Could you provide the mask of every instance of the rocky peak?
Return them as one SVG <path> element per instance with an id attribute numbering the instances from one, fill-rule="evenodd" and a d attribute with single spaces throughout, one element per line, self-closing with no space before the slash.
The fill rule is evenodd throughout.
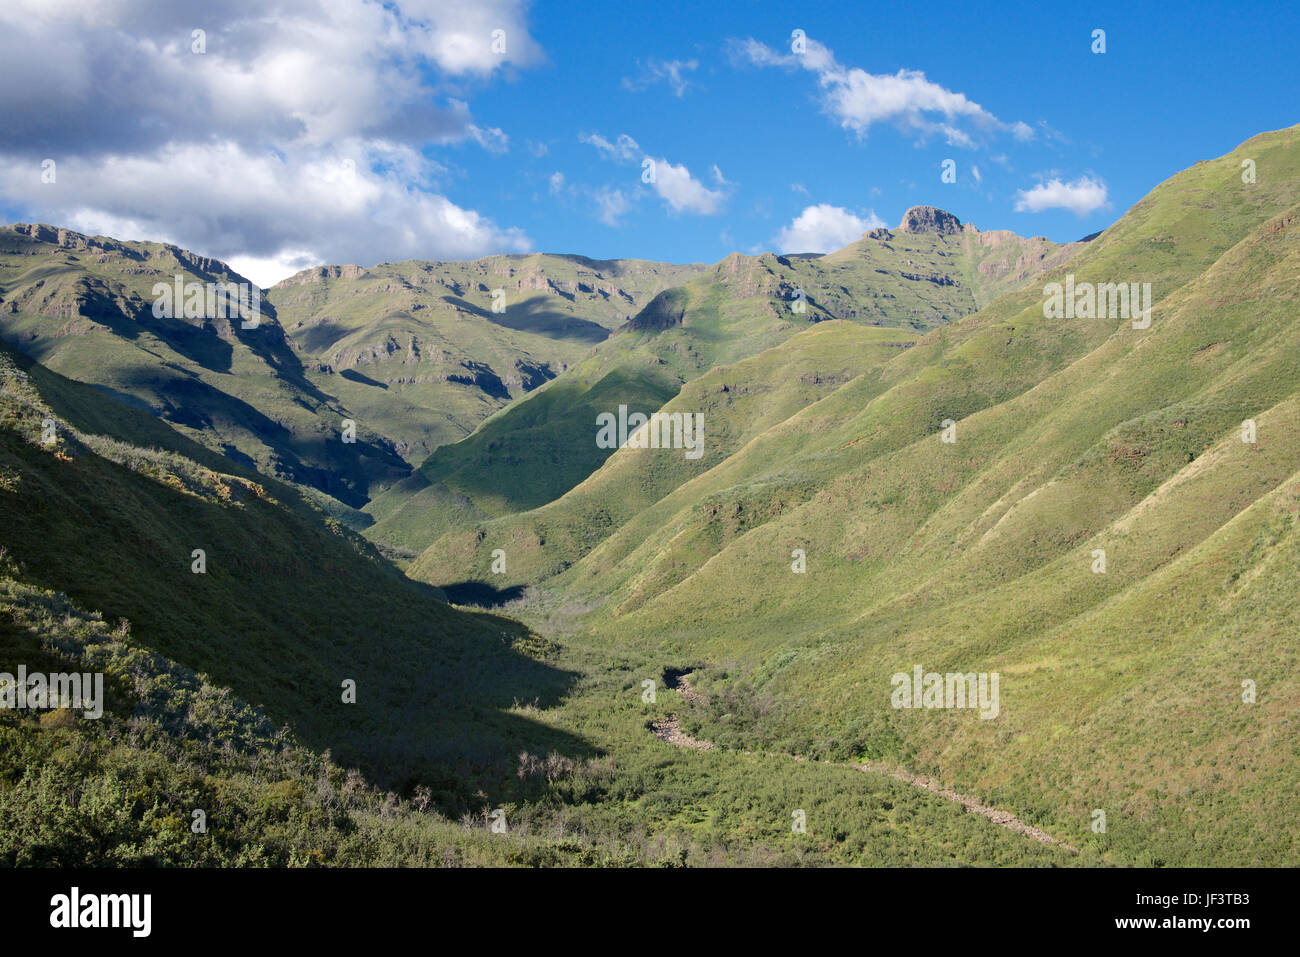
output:
<path id="1" fill-rule="evenodd" d="M 295 274 L 275 284 L 277 286 L 306 285 L 336 279 L 350 280 L 368 276 L 370 271 L 365 268 L 354 264 L 332 265 L 312 267 Z"/>
<path id="2" fill-rule="evenodd" d="M 916 206 L 907 210 L 899 227 L 901 232 L 952 234 L 960 232 L 962 227 L 960 222 L 953 214 L 931 206 Z"/>

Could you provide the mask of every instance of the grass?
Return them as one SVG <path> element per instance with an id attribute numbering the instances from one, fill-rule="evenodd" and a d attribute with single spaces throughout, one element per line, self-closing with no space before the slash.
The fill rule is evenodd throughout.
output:
<path id="1" fill-rule="evenodd" d="M 437 448 L 415 478 L 366 506 L 378 521 L 368 534 L 411 560 L 405 579 L 336 514 L 128 406 L 4 350 L 0 361 L 0 650 L 17 660 L 85 662 L 110 674 L 113 705 L 101 725 L 35 715 L 0 714 L 0 848 L 7 862 L 354 864 L 1295 865 L 1297 844 L 1296 565 L 1300 558 L 1300 328 L 1294 279 L 1300 272 L 1300 128 L 1265 135 L 1170 179 L 1089 245 L 1066 249 L 985 234 L 888 234 L 825 257 L 732 257 L 689 276 L 659 274 L 682 320 L 610 335 L 553 380 L 483 420 L 469 440 Z M 594 413 L 637 402 L 706 415 L 706 455 L 692 462 L 675 450 L 593 451 Z M 1045 320 L 1040 287 L 1070 271 L 1081 281 L 1151 281 L 1157 304 L 1149 330 L 1111 319 Z M 928 670 L 1000 673 L 1000 715 L 890 707 L 891 675 L 919 663 Z M 1078 847 L 1078 854 L 1036 843 L 915 787 L 841 764 L 866 759 L 928 775 Z M 191 808 L 213 806 L 220 831 L 197 857 L 185 825 Z M 650 732 L 672 714 L 712 751 L 677 749 Z M 587 328 L 530 306 L 524 313 L 555 334 Z M 447 606 L 441 596 L 481 596 L 493 609 Z M 693 696 L 666 687 L 666 676 L 690 671 Z M 208 575 L 189 572 L 191 548 L 207 548 Z M 1259 185 L 1240 183 L 1241 157 L 1257 160 Z M 358 704 L 338 701 L 342 678 L 358 681 Z M 493 836 L 486 815 L 499 807 L 510 830 Z M 56 443 L 39 441 L 48 417 L 61 420 Z M 808 313 L 788 310 L 794 288 L 806 291 Z M 1242 420 L 1255 420 L 1258 441 L 1241 441 Z M 807 834 L 791 831 L 793 812 L 806 813 Z"/>

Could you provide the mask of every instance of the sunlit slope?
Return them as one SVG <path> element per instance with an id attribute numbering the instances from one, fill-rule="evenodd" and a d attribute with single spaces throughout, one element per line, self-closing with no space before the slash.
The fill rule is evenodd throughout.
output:
<path id="1" fill-rule="evenodd" d="M 597 261 L 575 256 L 531 255 L 493 256 L 468 262 L 386 262 L 373 267 L 335 266 L 308 269 L 277 284 L 267 293 L 312 382 L 344 401 L 359 419 L 390 437 L 403 457 L 417 466 L 438 446 L 459 440 L 497 410 L 553 378 L 578 361 L 661 290 L 686 281 L 708 268 L 637 261 Z"/>
<path id="2" fill-rule="evenodd" d="M 1042 425 L 1042 408 L 1051 396 L 1070 409 L 1081 389 L 1092 384 L 1074 365 L 1087 358 L 1109 371 L 1108 359 L 1134 353 L 1133 361 L 1144 362 L 1165 310 L 1185 302 L 1186 295 L 1213 301 L 1212 288 L 1226 272 L 1252 296 L 1258 288 L 1250 270 L 1235 261 L 1255 248 L 1246 237 L 1258 229 L 1260 242 L 1271 233 L 1273 220 L 1293 202 L 1294 134 L 1274 134 L 1245 146 L 1279 175 L 1273 188 L 1245 188 L 1234 171 L 1236 155 L 1198 166 L 1163 185 L 1069 265 L 1079 281 L 1150 276 L 1155 304 L 1151 331 L 1138 331 L 1114 319 L 1044 319 L 1041 289 L 1006 296 L 980 314 L 930 334 L 885 365 L 880 377 L 851 382 L 768 432 L 669 501 L 681 502 L 676 520 L 657 514 L 650 528 L 624 529 L 589 557 L 590 568 L 576 567 L 567 578 L 580 591 L 592 580 L 601 592 L 637 602 L 636 589 L 625 588 L 624 568 L 644 578 L 649 568 L 670 561 L 669 538 L 681 544 L 720 520 L 701 523 L 695 512 L 709 493 L 766 508 L 782 505 L 784 523 L 794 521 L 788 510 L 814 494 L 824 499 L 828 483 L 860 499 L 835 519 L 846 538 L 881 534 L 876 508 L 909 517 L 886 525 L 910 535 L 942 508 L 971 495 L 965 485 L 980 477 L 985 461 L 1025 445 Z M 1050 435 L 1062 463 L 1070 452 L 1081 454 L 1107 429 L 1124 421 L 1142 389 L 1150 403 L 1166 389 L 1186 388 L 1213 359 L 1251 347 L 1225 330 L 1191 363 L 1180 354 L 1135 375 L 1135 382 L 1120 387 L 1130 402 L 1111 411 L 1110 422 L 1093 414 L 1083 416 L 1084 431 Z M 1006 487 L 974 486 L 980 515 L 1018 482 L 1026 495 L 1035 487 L 1026 475 L 1050 476 L 1053 460 L 1026 456 L 1005 479 Z M 1245 243 L 1218 272 L 1185 290 L 1239 242 Z M 896 565 L 898 538 L 869 560 Z M 958 442 L 949 446 L 939 441 L 943 421 L 955 420 Z M 987 420 L 971 417 L 1015 400 L 1020 403 Z M 1163 235 L 1191 236 L 1187 242 L 1154 242 Z M 647 534 L 645 555 L 627 551 Z M 897 470 L 888 476 L 878 473 L 887 461 Z M 655 597 L 664 590 L 658 584 L 643 593 Z M 1195 314 L 1202 302 L 1180 307 Z"/>
<path id="3" fill-rule="evenodd" d="M 602 641 L 639 644 L 730 666 L 712 691 L 776 703 L 761 719 L 730 718 L 737 742 L 780 744 L 802 752 L 900 758 L 1042 814 L 1059 831 L 1088 841 L 1091 809 L 1111 808 L 1110 840 L 1181 862 L 1294 861 L 1295 782 L 1294 579 L 1300 434 L 1300 326 L 1296 132 L 1289 130 L 1256 138 L 1222 159 L 1199 165 L 1158 188 L 1069 267 L 1080 281 L 1152 280 L 1157 300 L 1150 329 L 1134 330 L 1128 322 L 1043 319 L 1039 296 L 1015 296 L 924 340 L 885 367 L 895 384 L 885 392 L 855 381 L 803 411 L 620 529 L 553 583 L 571 600 L 598 604 L 589 626 Z M 968 713 L 893 710 L 889 676 L 918 664 L 939 671 L 999 671 L 1003 676 L 1003 715 L 987 723 Z M 1240 183 L 1240 160 L 1250 156 L 1269 174 L 1253 187 Z M 1250 706 L 1240 699 L 1246 678 L 1271 692 Z M 956 443 L 941 442 L 941 419 L 956 419 Z M 807 573 L 790 571 L 795 548 L 807 551 Z M 728 723 L 714 713 L 707 733 L 725 738 Z M 1242 442 L 1245 419 L 1254 420 L 1258 440 Z M 1097 549 L 1106 551 L 1106 572 L 1096 574 Z"/>
<path id="4" fill-rule="evenodd" d="M 692 381 L 659 411 L 665 414 L 702 415 L 705 442 L 699 458 L 688 458 L 685 450 L 619 448 L 599 469 L 564 496 L 540 508 L 450 532 L 430 546 L 407 571 L 418 580 L 450 582 L 467 578 L 509 585 L 539 581 L 559 573 L 629 521 L 653 520 L 656 504 L 675 489 L 692 482 L 769 429 L 853 379 L 878 369 L 917 340 L 915 334 L 903 330 L 869 327 L 838 320 L 824 322 L 774 348 L 737 363 L 718 367 Z M 508 564 L 503 575 L 491 574 L 492 551 L 505 550 Z"/>
<path id="5" fill-rule="evenodd" d="M 13 866 L 203 866 L 843 864 L 908 865 L 1067 863 L 1074 859 L 886 777 L 765 758 L 680 752 L 646 732 L 647 708 L 625 688 L 629 658 L 582 653 L 561 663 L 558 649 L 508 619 L 458 612 L 378 560 L 363 542 L 295 500 L 293 489 L 220 458 L 146 413 L 104 398 L 97 390 L 50 372 L 0 346 L 0 670 L 89 671 L 104 673 L 107 698 L 99 721 L 68 711 L 0 710 L 0 862 Z M 511 825 L 505 835 L 489 832 L 484 817 L 503 807 Z M 807 810 L 809 834 L 792 834 L 788 819 L 792 805 Z M 206 573 L 191 571 L 195 543 L 206 550 Z M 191 831 L 196 808 L 205 812 L 206 833 Z M 585 672 L 579 689 L 566 665 Z M 355 680 L 355 704 L 344 698 Z"/>
<path id="6" fill-rule="evenodd" d="M 918 206 L 908 212 L 898 230 L 875 230 L 831 256 L 730 255 L 709 272 L 651 302 L 615 335 L 557 380 L 504 411 L 462 443 L 440 449 L 412 476 L 366 508 L 378 522 L 366 533 L 375 541 L 410 554 L 425 548 L 446 530 L 538 506 L 559 497 L 600 466 L 611 451 L 595 446 L 595 416 L 624 406 L 648 414 L 686 383 L 719 366 L 740 362 L 828 319 L 842 319 L 866 326 L 927 331 L 975 311 L 992 289 L 1016 288 L 1037 272 L 1075 256 L 1086 244 L 1060 246 L 1041 239 L 1026 240 L 1006 232 L 984 234 L 938 209 Z"/>
<path id="7" fill-rule="evenodd" d="M 1041 284 L 1022 291 L 1002 298 L 979 315 L 931 333 L 887 363 L 880 372 L 845 385 L 826 398 L 761 435 L 742 452 L 614 530 L 584 565 L 574 569 L 564 580 L 574 592 L 617 596 L 620 609 L 662 592 L 716 552 L 716 544 L 806 500 L 832 481 L 851 489 L 862 484 L 863 505 L 877 500 L 919 509 L 912 521 L 923 522 L 935 504 L 910 486 L 935 468 L 930 446 L 946 419 L 960 420 L 1023 394 L 1030 410 L 1045 395 L 1044 381 L 1108 343 L 1113 351 L 1141 334 L 1109 319 L 1050 320 L 1043 318 Z M 1150 280 L 1158 317 L 1164 300 L 1198 275 L 1291 195 L 1292 131 L 1258 137 L 1240 150 L 1257 155 L 1274 175 L 1272 183 L 1246 188 L 1231 171 L 1237 155 L 1196 166 L 1161 186 L 1068 265 L 1079 280 Z M 901 454 L 907 480 L 892 490 L 883 482 L 864 483 L 862 474 L 880 454 L 894 452 Z M 442 574 L 486 569 L 485 552 L 471 557 L 453 549 Z M 552 561 L 507 572 L 502 584 L 525 583 L 532 567 L 553 569 L 571 560 L 562 546 Z M 1006 440 L 1022 442 L 1026 419 L 1006 420 L 1000 427 Z M 862 525 L 861 506 L 838 519 L 849 532 Z M 773 387 L 793 387 L 788 378 L 772 377 Z M 1053 388 L 1073 390 L 1072 379 Z M 970 448 L 968 441 L 944 449 Z"/>
<path id="8" fill-rule="evenodd" d="M 386 438 L 359 420 L 354 444 L 341 442 L 343 420 L 356 417 L 335 396 L 318 388 L 308 378 L 271 305 L 262 299 L 255 329 L 239 318 L 200 318 L 186 318 L 178 305 L 175 318 L 154 316 L 154 288 L 159 282 L 173 288 L 178 275 L 185 290 L 210 284 L 246 282 L 224 264 L 162 243 L 122 242 L 40 225 L 0 227 L 0 337 L 51 369 L 153 413 L 200 444 L 275 477 L 321 490 L 354 507 L 367 500 L 372 485 L 387 485 L 410 470 Z"/>

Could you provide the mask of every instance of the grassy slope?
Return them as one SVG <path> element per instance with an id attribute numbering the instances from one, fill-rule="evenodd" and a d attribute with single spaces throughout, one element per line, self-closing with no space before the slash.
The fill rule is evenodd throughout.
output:
<path id="1" fill-rule="evenodd" d="M 624 448 L 615 452 L 600 469 L 563 496 L 542 507 L 447 533 L 431 546 L 406 570 L 415 579 L 456 582 L 455 575 L 492 583 L 491 552 L 499 547 L 507 553 L 507 573 L 498 580 L 507 585 L 541 581 L 571 566 L 605 538 L 633 520 L 654 521 L 655 504 L 671 492 L 705 473 L 800 409 L 823 398 L 844 383 L 882 365 L 915 342 L 916 335 L 903 330 L 867 327 L 838 319 L 819 324 L 781 345 L 735 364 L 717 367 L 687 384 L 662 410 L 704 415 L 705 449 L 699 460 L 686 459 L 684 453 Z"/>
<path id="2" fill-rule="evenodd" d="M 644 659 L 594 658 L 580 646 L 560 649 L 505 618 L 453 610 L 379 560 L 365 543 L 296 500 L 289 487 L 244 473 L 154 419 L 0 348 L 0 670 L 103 671 L 110 689 L 107 714 L 95 723 L 66 712 L 0 712 L 0 861 L 13 865 L 371 865 L 811 863 L 1053 863 L 1067 858 L 885 778 L 844 770 L 798 768 L 780 760 L 719 755 L 701 764 L 645 732 L 645 721 L 673 703 L 670 693 L 652 710 L 639 703 Z M 506 811 L 509 834 L 492 835 L 484 825 L 492 807 Z M 208 574 L 191 574 L 190 548 L 208 549 Z M 790 834 L 790 811 L 807 810 L 809 834 Z M 358 681 L 357 705 L 338 700 L 343 676 Z M 208 833 L 195 836 L 188 827 L 195 808 L 207 811 Z M 56 442 L 39 441 L 46 418 L 59 421 Z"/>
<path id="3" fill-rule="evenodd" d="M 1294 658 L 1283 637 L 1295 632 L 1296 603 L 1286 564 L 1297 548 L 1295 521 L 1300 442 L 1294 426 L 1300 383 L 1296 293 L 1300 131 L 1258 136 L 1224 158 L 1198 165 L 1163 184 L 1068 265 L 1080 281 L 1149 280 L 1157 301 L 1152 328 L 1142 332 L 1116 320 L 1044 320 L 1038 288 L 1001 298 L 977 315 L 932 333 L 890 362 L 800 411 L 613 531 L 550 585 L 576 607 L 597 606 L 584 626 L 595 643 L 646 649 L 667 661 L 712 663 L 698 678 L 708 700 L 691 726 L 714 741 L 841 757 L 860 754 L 903 760 L 1026 812 L 1054 832 L 1125 861 L 1195 862 L 1295 861 Z M 918 662 L 936 669 L 1003 673 L 1003 717 L 984 723 L 966 713 L 891 710 L 889 676 Z M 459 567 L 486 568 L 482 555 L 462 551 L 440 567 L 432 554 L 422 569 L 437 581 Z M 1240 702 L 1240 681 L 1248 676 L 1270 691 L 1251 707 Z M 1270 172 L 1256 187 L 1239 182 L 1243 156 Z M 1241 443 L 1239 425 L 1248 416 L 1260 423 L 1259 444 Z M 1092 808 L 1109 810 L 1110 834 L 1090 834 Z M 958 442 L 945 446 L 936 435 L 944 418 L 958 420 Z M 807 549 L 809 573 L 790 573 L 791 549 Z M 541 555 L 517 567 L 524 573 L 564 566 Z M 1093 548 L 1108 550 L 1108 574 L 1090 572 Z"/>
<path id="4" fill-rule="evenodd" d="M 579 257 L 539 255 L 496 256 L 464 263 L 419 262 L 385 263 L 368 269 L 319 266 L 283 281 L 267 292 L 313 383 L 342 400 L 362 420 L 391 438 L 401 454 L 414 465 L 424 461 L 436 447 L 462 439 L 492 413 L 557 375 L 585 355 L 661 289 L 687 280 L 707 267 L 631 261 L 592 261 Z M 493 290 L 503 291 L 504 312 L 492 312 Z"/>
<path id="5" fill-rule="evenodd" d="M 896 231 L 881 238 L 867 237 L 831 255 L 819 257 L 728 256 L 709 273 L 674 291 L 672 322 L 660 316 L 653 302 L 623 330 L 556 381 L 496 416 L 465 441 L 438 450 L 418 472 L 366 508 L 377 520 L 366 535 L 410 558 L 431 545 L 442 533 L 491 518 L 534 508 L 559 497 L 600 466 L 611 453 L 595 446 L 595 416 L 622 406 L 647 413 L 656 409 L 682 385 L 721 365 L 734 363 L 780 344 L 816 322 L 838 318 L 869 326 L 926 330 L 973 312 L 991 291 L 1013 287 L 1038 270 L 1072 257 L 1081 245 L 1058 246 L 1045 240 L 1023 240 L 1008 233 L 982 234 L 971 228 L 955 234 Z M 806 295 L 806 311 L 797 314 L 792 307 L 799 289 Z"/>
<path id="6" fill-rule="evenodd" d="M 567 676 L 510 648 L 527 637 L 513 622 L 456 612 L 383 562 L 362 539 L 294 502 L 292 489 L 224 473 L 169 451 L 149 450 L 110 436 L 94 436 L 65 421 L 56 447 L 32 444 L 50 410 L 41 393 L 72 394 L 92 403 L 89 389 L 30 365 L 27 378 L 8 373 L 1 468 L 6 476 L 0 538 L 31 584 L 64 592 L 86 607 L 131 620 L 136 635 L 155 650 L 202 672 L 295 729 L 303 741 L 361 766 L 386 785 L 415 774 L 427 779 L 512 761 L 516 719 L 501 713 L 515 700 L 552 699 L 562 691 Z M 350 677 L 360 686 L 355 708 L 340 705 L 341 682 Z M 115 433 L 134 438 L 131 411 L 123 409 Z M 206 550 L 207 574 L 191 572 L 191 552 Z M 376 626 L 375 608 L 383 608 L 383 627 Z M 59 403 L 65 412 L 75 410 L 76 400 Z"/>
<path id="7" fill-rule="evenodd" d="M 152 286 L 181 274 L 186 282 L 243 281 L 224 265 L 163 244 L 119 242 L 41 226 L 0 228 L 0 336 L 46 366 L 154 413 L 196 441 L 270 475 L 327 492 L 351 506 L 364 502 L 373 483 L 389 484 L 409 470 L 387 440 L 359 421 L 356 444 L 339 442 L 341 422 L 352 415 L 336 399 L 313 386 L 266 302 L 257 329 L 242 329 L 240 321 L 154 318 Z"/>

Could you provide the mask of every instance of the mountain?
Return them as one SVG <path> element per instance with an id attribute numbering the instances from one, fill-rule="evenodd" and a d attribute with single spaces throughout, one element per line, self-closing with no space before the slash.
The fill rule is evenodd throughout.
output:
<path id="1" fill-rule="evenodd" d="M 342 401 L 361 420 L 380 430 L 409 463 L 419 465 L 438 447 L 466 437 L 484 418 L 563 372 L 606 338 L 655 294 L 702 271 L 704 267 L 632 261 L 597 261 L 575 256 L 497 256 L 465 263 L 426 262 L 314 268 L 282 281 L 266 292 L 311 382 Z"/>
<path id="2" fill-rule="evenodd" d="M 998 292 L 1013 288 L 1038 272 L 1067 261 L 1083 247 L 1082 243 L 1060 246 L 1042 238 L 1022 239 L 1007 232 L 984 233 L 933 207 L 917 207 L 906 212 L 898 231 L 874 230 L 846 248 L 825 256 L 732 255 L 682 286 L 661 292 L 608 339 L 559 377 L 487 421 L 466 440 L 437 449 L 417 472 L 368 504 L 366 511 L 378 520 L 365 534 L 400 555 L 412 557 L 447 529 L 544 505 L 565 493 L 601 465 L 612 451 L 593 442 L 595 417 L 623 406 L 649 414 L 709 369 L 736 362 L 778 345 L 816 323 L 838 318 L 863 325 L 923 331 L 943 325 L 972 312 Z"/>
<path id="3" fill-rule="evenodd" d="M 119 241 L 41 225 L 20 224 L 0 229 L 0 338 L 51 368 L 160 416 L 196 441 L 267 474 L 324 493 L 347 507 L 334 509 L 355 524 L 369 521 L 352 511 L 406 475 L 438 445 L 462 438 L 502 405 L 556 376 L 660 290 L 705 268 L 552 256 L 493 257 L 469 263 L 414 263 L 308 269 L 263 294 L 224 264 L 166 244 Z M 256 321 L 225 315 L 208 301 L 186 316 L 181 295 L 170 315 L 159 315 L 157 287 L 170 289 L 177 280 L 183 290 L 242 283 Z M 493 313 L 490 292 L 502 289 L 504 312 Z"/>
<path id="4" fill-rule="evenodd" d="M 501 257 L 472 264 L 403 264 L 311 270 L 267 294 L 257 326 L 154 316 L 148 296 L 159 276 L 236 281 L 226 268 L 170 248 L 13 226 L 1 276 L 0 441 L 0 672 L 21 664 L 104 672 L 109 702 L 102 722 L 0 709 L 0 862 L 19 863 L 686 865 L 750 864 L 1295 865 L 1300 824 L 1296 738 L 1300 536 L 1300 127 L 1265 134 L 1169 178 L 1100 235 L 1068 246 L 978 230 L 936 207 L 917 207 L 831 255 L 731 256 L 712 266 L 616 265 L 567 257 Z M 597 417 L 623 408 L 701 424 L 702 445 L 598 441 Z M 917 668 L 999 689 L 991 707 L 901 707 L 897 693 Z M 235 428 L 236 391 L 250 410 L 284 404 L 283 433 Z M 200 382 L 205 424 L 164 378 Z M 459 441 L 430 415 L 443 406 L 471 434 Z M 197 843 L 187 823 L 196 807 L 208 811 L 210 838 Z M 360 449 L 338 440 L 337 416 L 356 419 Z M 514 387 L 515 362 L 556 374 Z M 597 276 L 637 299 L 633 310 L 600 291 Z M 1120 284 L 1149 309 L 1118 314 Z M 303 477 L 345 455 L 328 483 Z"/>
<path id="5" fill-rule="evenodd" d="M 351 507 L 365 503 L 371 485 L 391 483 L 409 470 L 388 440 L 358 423 L 355 443 L 340 442 L 342 423 L 353 415 L 336 400 L 313 385 L 268 303 L 251 299 L 261 293 L 223 264 L 165 244 L 121 242 L 41 225 L 18 225 L 0 229 L 0 337 L 43 365 L 165 419 L 188 437 L 265 474 L 321 490 Z M 246 284 L 251 319 L 223 316 L 203 302 L 198 315 L 185 317 L 179 301 L 169 310 L 156 310 L 155 287 L 171 289 L 179 277 L 182 289 L 206 290 L 218 284 Z"/>
<path id="6" fill-rule="evenodd" d="M 334 514 L 359 529 L 378 521 L 373 538 L 396 554 L 414 555 L 442 530 L 412 519 L 437 501 L 456 523 L 542 504 L 573 485 L 604 460 L 600 449 L 573 449 L 573 439 L 615 391 L 642 407 L 656 408 L 704 370 L 775 344 L 809 321 L 838 316 L 874 324 L 929 326 L 969 312 L 981 296 L 1074 249 L 1005 234 L 931 227 L 933 219 L 910 211 L 896 237 L 858 243 L 830 257 L 732 256 L 715 267 L 544 255 L 497 256 L 464 263 L 413 262 L 309 268 L 262 293 L 224 264 L 169 245 L 92 237 L 52 226 L 20 224 L 0 229 L 0 338 L 53 369 L 163 417 L 182 433 L 261 472 L 318 492 Z M 159 310 L 159 289 L 206 290 L 231 284 L 245 291 L 253 321 L 214 308 L 212 297 L 188 312 L 180 293 L 172 310 Z M 672 295 L 692 328 L 688 337 L 637 325 L 655 297 Z M 499 471 L 494 491 L 478 486 L 487 455 Z M 806 313 L 792 313 L 783 301 L 805 286 Z M 525 408 L 515 401 L 535 391 L 538 403 Z M 554 393 L 540 388 L 559 377 Z M 493 418 L 509 405 L 507 420 Z"/>
<path id="7" fill-rule="evenodd" d="M 633 724 L 615 735 L 586 709 L 622 681 L 620 665 L 587 674 L 596 684 L 579 693 L 574 684 L 582 659 L 509 619 L 450 608 L 430 589 L 403 577 L 354 534 L 298 498 L 294 489 L 214 454 L 150 415 L 0 347 L 0 674 L 92 672 L 105 677 L 101 716 L 88 719 L 75 710 L 0 709 L 0 861 L 9 866 L 496 866 L 855 862 L 943 864 L 954 858 L 1012 864 L 1063 860 L 1066 852 L 1037 845 L 883 775 L 792 768 L 786 777 L 814 817 L 844 819 L 846 840 L 812 843 L 789 834 L 789 793 L 759 767 L 725 757 L 706 772 L 643 729 L 648 714 L 633 695 L 620 695 Z M 707 793 L 757 836 L 737 846 L 727 828 L 683 828 L 680 817 Z"/>
<path id="8" fill-rule="evenodd" d="M 858 370 L 823 338 L 842 331 L 812 328 L 747 361 L 714 370 L 679 395 L 680 407 L 719 422 L 724 440 L 691 471 L 669 450 L 622 448 L 569 494 L 540 508 L 445 532 L 409 568 L 419 579 L 466 588 L 466 580 L 527 598 L 509 607 L 535 622 L 565 618 L 581 640 L 602 648 L 639 649 L 691 674 L 696 700 L 683 717 L 685 732 L 717 743 L 841 760 L 860 756 L 902 763 L 956 787 L 1020 809 L 1051 832 L 1123 860 L 1176 863 L 1293 863 L 1296 838 L 1295 656 L 1288 642 L 1300 619 L 1291 573 L 1300 546 L 1299 309 L 1300 128 L 1258 135 L 1231 153 L 1170 178 L 1077 254 L 968 317 L 931 329 L 900 351 L 863 356 Z M 1002 718 L 891 707 L 890 675 L 925 669 L 1002 674 Z M 1048 318 L 1049 284 L 1150 283 L 1154 300 L 1149 328 L 1118 317 Z M 761 371 L 800 364 L 823 376 L 852 375 L 823 395 L 765 401 L 788 417 L 759 424 L 741 396 L 722 403 L 706 387 L 790 383 Z M 1241 182 L 1246 157 L 1269 172 L 1254 185 Z M 1110 815 L 1105 835 L 1089 830 L 1095 808 Z M 505 573 L 491 572 L 496 547 L 507 553 Z M 806 553 L 806 572 L 793 570 L 796 548 Z"/>

